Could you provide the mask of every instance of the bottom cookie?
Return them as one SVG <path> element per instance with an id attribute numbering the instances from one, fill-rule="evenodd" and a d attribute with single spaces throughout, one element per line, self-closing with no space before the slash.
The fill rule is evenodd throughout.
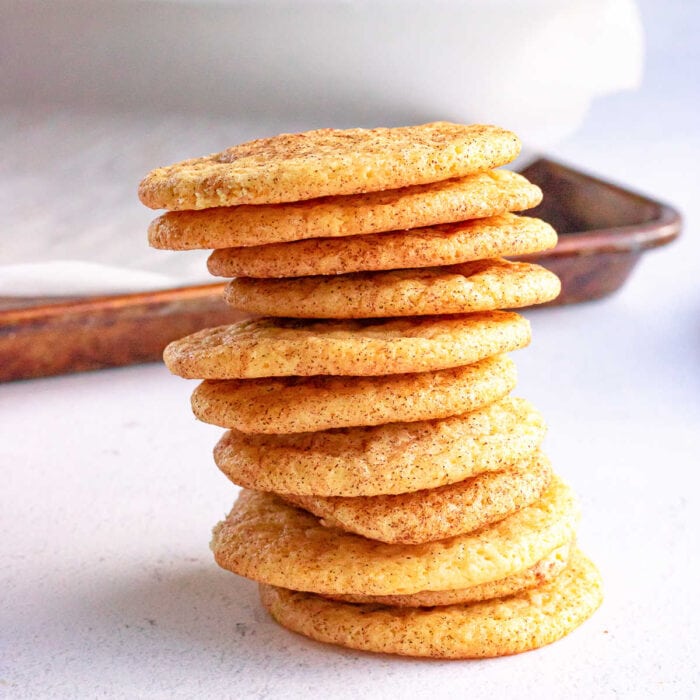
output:
<path id="1" fill-rule="evenodd" d="M 509 655 L 541 647 L 562 638 L 591 616 L 602 602 L 602 585 L 599 573 L 594 564 L 578 551 L 574 551 L 568 568 L 552 582 L 511 596 L 473 604 L 431 608 L 402 608 L 337 602 L 312 594 L 264 585 L 259 586 L 262 604 L 280 624 L 289 629 L 317 640 L 360 650 L 420 657 L 447 658 L 476 658 Z"/>

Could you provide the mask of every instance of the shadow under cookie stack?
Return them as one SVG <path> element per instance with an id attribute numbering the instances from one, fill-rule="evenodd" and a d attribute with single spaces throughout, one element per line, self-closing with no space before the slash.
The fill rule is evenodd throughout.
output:
<path id="1" fill-rule="evenodd" d="M 210 248 L 209 269 L 215 275 L 233 278 L 226 287 L 226 302 L 255 317 L 230 326 L 206 329 L 168 345 L 164 355 L 167 366 L 179 376 L 204 380 L 194 392 L 191 406 L 199 419 L 228 429 L 214 449 L 216 465 L 242 490 L 229 516 L 215 527 L 211 546 L 219 565 L 260 583 L 261 602 L 282 626 L 321 641 L 369 651 L 442 658 L 497 657 L 543 646 L 567 634 L 593 613 L 603 599 L 598 571 L 574 544 L 579 513 L 572 491 L 555 475 L 540 447 L 546 429 L 542 417 L 527 401 L 509 396 L 516 383 L 515 367 L 507 353 L 530 343 L 530 324 L 510 309 L 551 301 L 559 293 L 559 279 L 541 266 L 503 260 L 553 247 L 557 235 L 546 222 L 513 214 L 538 204 L 542 192 L 517 173 L 496 169 L 517 157 L 520 143 L 513 133 L 491 126 L 438 123 L 393 129 L 322 130 L 253 141 L 210 156 L 155 170 L 141 184 L 139 195 L 147 206 L 169 209 L 149 229 L 150 244 L 165 249 Z"/>

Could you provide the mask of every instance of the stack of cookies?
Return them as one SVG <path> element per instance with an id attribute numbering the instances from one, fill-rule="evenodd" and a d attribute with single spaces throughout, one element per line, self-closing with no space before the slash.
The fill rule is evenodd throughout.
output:
<path id="1" fill-rule="evenodd" d="M 496 656 L 536 648 L 562 637 L 594 612 L 601 600 L 600 575 L 573 543 L 579 512 L 572 492 L 554 473 L 540 447 L 546 429 L 542 417 L 527 401 L 509 396 L 516 383 L 515 367 L 507 353 L 530 343 L 530 324 L 511 309 L 546 302 L 559 294 L 559 279 L 542 267 L 503 259 L 553 247 L 557 235 L 545 222 L 512 214 L 538 204 L 542 192 L 517 173 L 494 169 L 516 158 L 520 144 L 513 133 L 491 126 L 436 123 L 395 129 L 322 130 L 258 140 L 152 172 L 140 185 L 144 204 L 170 210 L 150 225 L 150 244 L 167 249 L 212 248 L 208 269 L 215 275 L 233 277 L 225 291 L 226 302 L 254 318 L 229 326 L 207 329 L 173 343 L 165 350 L 165 362 L 176 375 L 204 380 L 193 393 L 192 405 L 197 418 L 229 429 L 213 450 L 217 465 L 242 490 L 231 512 L 214 530 L 212 549 L 220 566 L 259 582 L 262 603 L 283 626 L 318 640 L 371 651 L 446 658 Z"/>

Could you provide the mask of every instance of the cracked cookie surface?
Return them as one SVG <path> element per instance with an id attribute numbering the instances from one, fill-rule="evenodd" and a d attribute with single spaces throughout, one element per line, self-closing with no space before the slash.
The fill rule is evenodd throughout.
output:
<path id="1" fill-rule="evenodd" d="M 280 434 L 318 431 L 336 428 L 427 420 L 461 414 L 483 407 L 503 397 L 516 385 L 516 371 L 513 360 L 500 354 L 466 366 L 438 371 L 368 377 L 335 377 L 331 376 L 291 377 L 233 380 L 206 380 L 195 389 L 192 396 L 192 409 L 199 420 L 248 433 Z"/>
<path id="2" fill-rule="evenodd" d="M 417 544 L 443 539 L 474 531 L 506 517 L 540 498 L 552 478 L 551 464 L 544 454 L 537 452 L 527 460 L 503 470 L 483 473 L 460 482 L 432 489 L 403 494 L 362 497 L 332 497 L 285 495 L 285 500 L 310 512 L 320 518 L 322 524 L 386 543 Z"/>
<path id="3" fill-rule="evenodd" d="M 346 275 L 272 279 L 236 278 L 226 286 L 224 298 L 233 308 L 250 313 L 301 318 L 364 318 L 454 314 L 524 307 L 552 300 L 559 294 L 561 286 L 558 276 L 537 264 L 511 262 L 501 259 L 487 259 L 449 266 L 377 272 L 352 273 Z"/>
<path id="4" fill-rule="evenodd" d="M 373 271 L 453 265 L 481 259 L 518 256 L 542 251 L 554 247 L 558 237 L 550 225 L 540 219 L 504 214 L 504 215 L 410 230 L 347 237 L 342 239 L 324 238 L 243 248 L 228 248 L 214 251 L 208 261 L 209 272 L 217 276 L 269 278 L 345 274 L 362 271 Z"/>
<path id="5" fill-rule="evenodd" d="M 369 376 L 438 370 L 469 364 L 485 358 L 525 347 L 530 341 L 529 321 L 516 313 L 495 311 L 466 315 L 361 321 L 310 321 L 294 319 L 262 318 L 203 330 L 170 343 L 164 351 L 164 363 L 173 373 L 186 378 L 218 379 L 324 375 Z"/>
<path id="6" fill-rule="evenodd" d="M 543 417 L 530 403 L 520 398 L 507 397 L 478 410 L 442 419 L 281 435 L 269 434 L 249 434 L 236 430 L 229 431 L 221 437 L 214 450 L 214 457 L 219 469 L 238 485 L 250 489 L 286 494 L 333 496 L 369 496 L 412 492 L 457 482 L 484 472 L 506 468 L 530 456 L 544 440 L 546 429 Z"/>
<path id="7" fill-rule="evenodd" d="M 450 590 L 498 580 L 534 565 L 554 549 L 572 540 L 579 515 L 578 507 L 571 489 L 555 476 L 547 490 L 539 500 L 502 520 L 470 533 L 423 544 L 387 544 L 321 525 L 318 518 L 269 494 L 243 490 L 227 519 L 215 526 L 211 545 L 218 564 L 228 570 L 260 582 L 328 595 L 341 594 L 384 595 L 409 594 L 429 590 Z"/>
<path id="8" fill-rule="evenodd" d="M 462 125 L 445 122 L 436 122 L 416 126 L 368 129 L 322 129 L 300 133 L 284 134 L 243 143 L 211 155 L 187 160 L 151 171 L 140 184 L 138 194 L 144 204 L 154 209 L 195 210 L 231 205 L 291 202 L 331 195 L 344 195 L 385 190 L 449 179 L 491 169 L 515 160 L 520 150 L 520 140 L 512 132 L 490 125 Z"/>
<path id="9" fill-rule="evenodd" d="M 219 207 L 198 211 L 167 212 L 154 220 L 148 230 L 149 243 L 155 248 L 175 250 L 200 249 L 217 249 L 246 246 L 259 246 L 306 239 L 345 237 L 421 227 L 493 216 L 512 211 L 522 211 L 538 205 L 542 198 L 541 190 L 520 174 L 504 170 L 493 170 L 459 178 L 383 191 L 344 196 L 334 196 L 283 204 Z"/>

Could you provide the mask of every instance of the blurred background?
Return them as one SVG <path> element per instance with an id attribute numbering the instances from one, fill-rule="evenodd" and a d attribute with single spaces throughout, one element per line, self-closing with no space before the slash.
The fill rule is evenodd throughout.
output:
<path id="1" fill-rule="evenodd" d="M 691 70 L 665 71 L 670 63 L 698 59 L 689 20 L 697 13 L 689 2 L 636 3 L 632 0 L 516 0 L 439 0 L 430 3 L 411 0 L 270 0 L 188 1 L 148 0 L 4 1 L 0 26 L 0 149 L 0 198 L 6 229 L 17 233 L 2 240 L 0 297 L 131 291 L 206 280 L 202 254 L 155 253 L 143 245 L 143 234 L 152 215 L 139 204 L 134 194 L 137 183 L 150 168 L 214 151 L 249 138 L 316 127 L 387 126 L 438 120 L 497 123 L 518 132 L 527 152 L 568 153 L 566 142 L 598 119 L 606 119 L 605 138 L 643 142 L 649 149 L 660 133 L 691 127 L 691 103 L 680 114 L 674 102 L 691 95 Z M 644 186 L 643 180 L 622 170 L 623 181 Z"/>

